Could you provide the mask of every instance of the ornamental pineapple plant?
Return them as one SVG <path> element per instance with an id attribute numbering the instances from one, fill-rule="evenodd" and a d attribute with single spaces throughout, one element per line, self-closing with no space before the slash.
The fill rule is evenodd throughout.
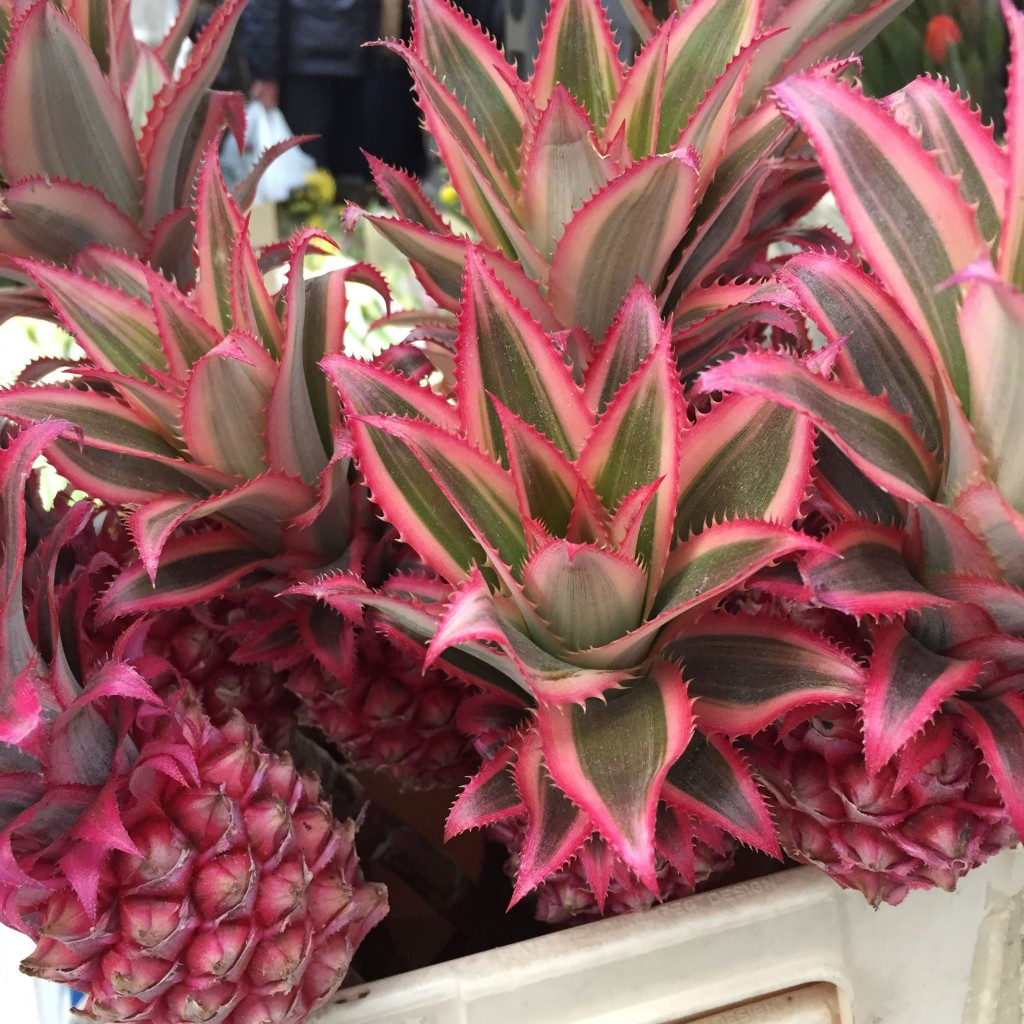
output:
<path id="1" fill-rule="evenodd" d="M 797 77 L 776 88 L 781 105 L 810 138 L 869 271 L 829 254 L 803 254 L 788 264 L 775 284 L 774 300 L 805 312 L 827 337 L 829 357 L 816 369 L 774 353 L 747 353 L 703 373 L 701 387 L 768 395 L 807 416 L 823 436 L 817 491 L 829 554 L 804 564 L 804 600 L 863 620 L 871 668 L 861 716 L 862 744 L 853 752 L 848 717 L 840 711 L 836 743 L 823 742 L 821 728 L 779 729 L 758 748 L 797 856 L 821 864 L 843 882 L 865 889 L 873 900 L 898 901 L 911 888 L 939 883 L 952 887 L 959 875 L 1024 834 L 1024 797 L 1019 768 L 1024 721 L 1024 690 L 1019 672 L 1024 543 L 1024 496 L 1017 431 L 1024 392 L 1020 353 L 1024 330 L 1021 174 L 1024 16 L 1004 3 L 1011 44 L 1006 141 L 1000 144 L 970 106 L 943 82 L 921 78 L 882 102 L 866 98 L 856 86 Z M 825 812 L 800 794 L 821 791 L 820 777 L 844 764 L 872 781 L 866 788 L 870 809 L 854 800 Z M 898 822 L 909 811 L 916 814 L 911 849 L 893 850 Z M 822 834 L 857 833 L 857 844 L 826 843 Z"/>
<path id="2" fill-rule="evenodd" d="M 276 599 L 287 586 L 334 567 L 355 571 L 380 586 L 392 575 L 420 571 L 420 565 L 377 518 L 362 487 L 351 481 L 340 416 L 317 362 L 343 345 L 346 280 L 366 280 L 386 294 L 384 279 L 364 264 L 336 269 L 307 282 L 302 276 L 305 252 L 331 241 L 310 230 L 296 235 L 287 253 L 288 277 L 278 308 L 266 285 L 240 211 L 219 177 L 216 149 L 211 147 L 198 181 L 195 211 L 198 285 L 186 294 L 146 264 L 94 245 L 89 264 L 112 272 L 104 281 L 87 276 L 77 257 L 69 270 L 23 259 L 19 263 L 86 354 L 69 379 L 22 382 L 0 393 L 0 413 L 22 423 L 58 416 L 74 426 L 74 436 L 54 440 L 47 457 L 73 486 L 123 512 L 139 557 L 123 560 L 95 612 L 99 623 L 143 613 L 174 612 L 176 621 L 150 631 L 181 647 L 181 605 L 195 604 L 192 642 L 222 649 L 220 658 L 248 668 L 245 685 L 254 685 L 259 664 L 294 688 L 304 720 L 313 720 L 362 764 L 384 767 L 405 784 L 419 786 L 458 781 L 474 761 L 454 722 L 458 684 L 437 669 L 423 675 L 413 653 L 379 635 L 372 620 L 362 623 L 300 597 Z M 130 272 L 120 287 L 112 282 L 115 269 Z"/>
<path id="3" fill-rule="evenodd" d="M 174 1022 L 192 1020 L 299 1022 L 333 995 L 366 931 L 387 911 L 383 887 L 363 882 L 353 846 L 355 826 L 334 821 L 314 776 L 300 777 L 288 759 L 266 751 L 252 727 L 236 714 L 219 729 L 204 715 L 188 685 L 167 661 L 144 652 L 138 629 L 124 632 L 102 666 L 84 673 L 77 661 L 82 609 L 78 577 L 93 567 L 61 558 L 77 536 L 94 528 L 94 507 L 84 500 L 55 515 L 30 545 L 24 491 L 34 460 L 65 424 L 32 426 L 0 451 L 4 531 L 2 624 L 4 659 L 0 832 L 3 861 L 0 912 L 3 921 L 38 942 L 22 969 L 36 976 L 66 982 L 87 993 L 83 1014 L 95 1020 Z M 27 577 L 37 581 L 33 594 L 23 590 Z"/>
<path id="4" fill-rule="evenodd" d="M 134 258 L 121 267 L 102 257 L 94 266 L 90 256 L 97 245 L 146 262 L 185 286 L 194 281 L 192 192 L 206 150 L 228 125 L 239 139 L 244 135 L 243 97 L 211 89 L 245 3 L 233 0 L 220 6 L 175 78 L 174 68 L 193 17 L 195 4 L 185 3 L 161 44 L 151 48 L 133 37 L 129 0 L 13 3 L 0 4 L 3 50 L 0 56 L 0 272 L 0 319 L 17 314 L 52 317 L 48 302 L 17 262 L 25 257 L 68 266 L 74 258 L 82 274 L 117 283 L 133 275 Z M 241 204 L 250 203 L 262 168 L 282 149 L 278 146 L 237 189 Z"/>
<path id="5" fill-rule="evenodd" d="M 492 42 L 444 0 L 418 0 L 406 61 L 467 221 L 447 225 L 409 176 L 374 162 L 377 184 L 398 214 L 372 223 L 408 255 L 436 307 L 395 313 L 411 336 L 370 362 L 343 354 L 347 286 L 359 280 L 388 295 L 380 272 L 356 263 L 307 279 L 305 257 L 332 244 L 313 230 L 258 255 L 246 239 L 245 194 L 229 195 L 217 167 L 218 118 L 235 101 L 199 98 L 222 36 L 199 44 L 201 72 L 164 84 L 149 114 L 138 103 L 137 229 L 145 244 L 84 232 L 55 253 L 42 229 L 0 246 L 21 295 L 70 330 L 85 356 L 71 365 L 37 362 L 0 395 L 9 443 L 3 451 L 4 551 L 0 884 L 4 919 L 38 940 L 25 969 L 84 987 L 94 1019 L 297 1023 L 331 996 L 385 899 L 356 867 L 354 826 L 337 823 L 286 751 L 326 735 L 349 765 L 387 769 L 406 786 L 467 780 L 448 813 L 447 835 L 485 827 L 510 848 L 514 903 L 533 891 L 548 922 L 639 909 L 697 888 L 725 870 L 738 843 L 812 861 L 877 902 L 954 881 L 1020 831 L 1019 561 L 1014 453 L 998 409 L 1013 354 L 986 336 L 965 356 L 973 321 L 1016 323 L 1016 160 L 936 83 L 918 83 L 878 105 L 842 82 L 855 51 L 909 0 L 692 0 L 659 24 L 642 4 L 632 10 L 645 47 L 624 65 L 597 0 L 555 0 L 532 78 L 522 83 Z M 118 63 L 104 62 L 102 33 L 82 32 L 84 10 L 37 1 L 11 21 L 4 89 L 51 62 L 101 69 L 68 72 L 98 124 L 125 141 L 120 69 L 150 59 L 123 39 Z M 0 98 L 0 162 L 11 199 L 14 133 L 64 191 L 119 202 L 41 131 L 46 117 L 16 117 Z M 32 460 L 41 452 L 87 498 L 45 511 L 25 489 Z M 829 186 L 836 192 L 855 242 L 797 223 Z M 149 189 L 170 202 L 159 247 L 146 234 Z M 177 163 L 148 138 L 169 123 Z M 871 180 L 873 153 L 890 169 L 870 192 L 852 183 Z M 839 141 L 863 119 L 878 130 L 864 142 Z M 109 170 L 90 138 L 81 166 Z M 264 273 L 284 269 L 287 283 L 273 293 Z M 807 318 L 829 341 L 815 352 Z M 323 759 L 325 781 L 344 770 Z"/>

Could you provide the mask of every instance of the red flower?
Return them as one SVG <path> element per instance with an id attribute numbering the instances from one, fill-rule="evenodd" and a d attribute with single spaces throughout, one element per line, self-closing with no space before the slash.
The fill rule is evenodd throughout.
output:
<path id="1" fill-rule="evenodd" d="M 951 16 L 940 14 L 931 18 L 926 25 L 924 40 L 924 47 L 935 63 L 943 63 L 946 58 L 949 46 L 962 42 L 962 33 L 958 24 Z"/>

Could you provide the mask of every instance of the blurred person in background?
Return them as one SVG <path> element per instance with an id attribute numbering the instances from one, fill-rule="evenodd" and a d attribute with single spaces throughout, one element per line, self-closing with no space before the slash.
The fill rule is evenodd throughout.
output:
<path id="1" fill-rule="evenodd" d="M 242 40 L 251 75 L 250 95 L 268 109 L 279 107 L 293 133 L 319 136 L 302 147 L 322 166 L 334 174 L 341 197 L 365 200 L 370 192 L 368 163 L 360 150 L 365 147 L 372 99 L 369 86 L 373 55 L 363 44 L 378 37 L 381 13 L 380 0 L 250 0 L 241 23 Z"/>

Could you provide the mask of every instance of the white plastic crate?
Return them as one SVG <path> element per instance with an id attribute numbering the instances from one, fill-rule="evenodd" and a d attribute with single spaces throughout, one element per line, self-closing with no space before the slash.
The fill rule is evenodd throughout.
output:
<path id="1" fill-rule="evenodd" d="M 872 909 L 858 893 L 843 891 L 816 869 L 800 868 L 678 901 L 645 913 L 594 923 L 344 991 L 345 1002 L 322 1012 L 316 1024 L 672 1024 L 690 1021 L 714 1024 L 1020 1024 L 1024 1018 L 1024 856 L 1020 849 L 1006 852 L 968 875 L 953 895 L 937 891 L 912 893 L 901 906 Z"/>

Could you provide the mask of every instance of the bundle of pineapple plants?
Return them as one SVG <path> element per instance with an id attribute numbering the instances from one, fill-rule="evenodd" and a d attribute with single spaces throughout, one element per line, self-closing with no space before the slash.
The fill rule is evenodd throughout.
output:
<path id="1" fill-rule="evenodd" d="M 168 72 L 181 25 L 157 51 L 129 40 L 126 4 L 62 6 L 39 0 L 11 11 L 0 83 L 1 244 L 7 313 L 30 311 L 59 323 L 76 340 L 79 358 L 34 360 L 0 393 L 2 545 L 0 721 L 0 920 L 37 943 L 21 969 L 83 990 L 92 1020 L 298 1024 L 354 978 L 376 978 L 402 959 L 378 928 L 395 872 L 464 933 L 448 949 L 482 948 L 556 925 L 651 908 L 784 858 L 816 865 L 875 905 L 956 881 L 1024 833 L 1024 501 L 1013 428 L 1024 387 L 1016 346 L 1022 333 L 1024 17 L 1005 6 L 1013 48 L 1005 141 L 944 83 L 923 78 L 879 101 L 862 95 L 854 57 L 910 0 L 692 0 L 660 20 L 641 2 L 632 11 L 643 47 L 625 63 L 599 0 L 553 0 L 532 75 L 523 81 L 491 39 L 446 0 L 415 0 L 411 43 L 399 45 L 462 212 L 446 220 L 407 173 L 370 161 L 392 216 L 349 210 L 407 257 L 427 296 L 419 308 L 395 309 L 381 269 L 351 260 L 314 275 L 307 257 L 336 251 L 330 235 L 311 228 L 261 252 L 252 248 L 244 212 L 252 183 L 228 191 L 216 156 L 224 129 L 239 130 L 236 100 L 207 91 L 240 5 L 223 6 L 179 79 Z M 380 788 L 449 791 L 445 837 L 478 830 L 504 865 L 473 882 L 374 798 Z M 346 302 L 355 283 L 375 289 L 404 338 L 371 359 L 346 352 Z M 849 242 L 813 218 L 830 189 L 852 233 Z M 54 501 L 42 501 L 40 460 L 67 482 Z"/>

